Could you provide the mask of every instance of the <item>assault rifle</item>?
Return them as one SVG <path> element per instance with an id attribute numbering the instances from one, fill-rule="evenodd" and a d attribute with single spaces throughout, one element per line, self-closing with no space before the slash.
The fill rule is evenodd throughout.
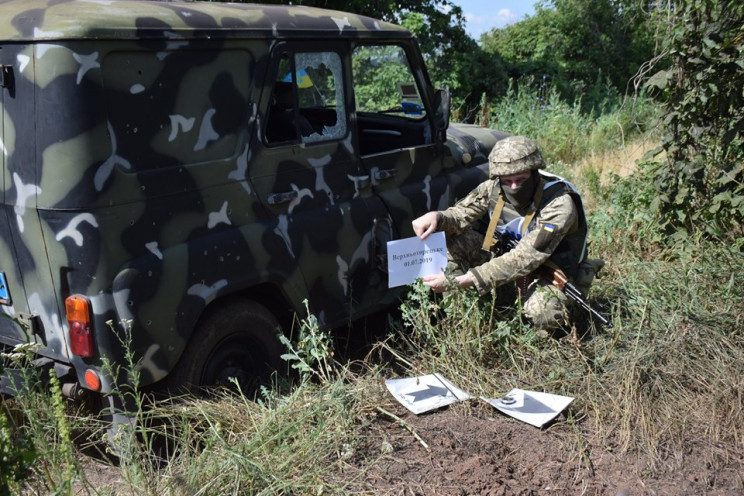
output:
<path id="1" fill-rule="evenodd" d="M 570 282 L 564 272 L 552 262 L 548 261 L 536 269 L 535 273 L 546 280 L 550 281 L 571 299 L 589 312 L 607 328 L 612 328 L 612 322 L 592 308 L 586 300 L 582 297 L 581 293 L 575 285 Z M 508 252 L 516 247 L 519 242 L 512 232 L 499 232 L 498 230 L 493 234 L 498 240 L 502 253 Z"/>

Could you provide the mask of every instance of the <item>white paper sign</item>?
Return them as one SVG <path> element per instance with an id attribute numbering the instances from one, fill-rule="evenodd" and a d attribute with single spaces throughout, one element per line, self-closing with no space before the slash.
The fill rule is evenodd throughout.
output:
<path id="1" fill-rule="evenodd" d="M 514 389 L 501 398 L 491 399 L 481 398 L 503 413 L 530 424 L 537 427 L 541 427 L 553 419 L 572 402 L 574 398 L 547 393 L 528 391 L 518 389 Z"/>
<path id="2" fill-rule="evenodd" d="M 470 395 L 455 386 L 439 374 L 434 374 L 410 378 L 392 379 L 386 380 L 385 384 L 390 393 L 403 405 L 414 414 L 418 414 L 437 409 L 461 401 L 471 399 Z"/>
<path id="3" fill-rule="evenodd" d="M 445 236 L 443 232 L 436 232 L 428 236 L 426 240 L 414 237 L 387 242 L 388 273 L 389 279 L 389 288 L 413 283 L 418 278 L 442 273 L 447 263 L 447 253 Z"/>

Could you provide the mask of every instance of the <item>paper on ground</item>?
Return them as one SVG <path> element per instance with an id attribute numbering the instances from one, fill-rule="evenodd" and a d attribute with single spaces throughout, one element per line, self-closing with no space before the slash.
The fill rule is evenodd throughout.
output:
<path id="1" fill-rule="evenodd" d="M 386 380 L 385 384 L 390 393 L 403 405 L 414 414 L 419 414 L 446 406 L 454 403 L 473 398 L 469 394 L 458 388 L 439 374 L 435 373 L 428 375 L 410 378 L 392 379 Z"/>
<path id="2" fill-rule="evenodd" d="M 574 398 L 547 393 L 521 390 L 522 389 L 514 389 L 501 398 L 493 399 L 481 398 L 500 411 L 508 415 L 537 427 L 541 427 L 553 419 L 572 402 Z"/>

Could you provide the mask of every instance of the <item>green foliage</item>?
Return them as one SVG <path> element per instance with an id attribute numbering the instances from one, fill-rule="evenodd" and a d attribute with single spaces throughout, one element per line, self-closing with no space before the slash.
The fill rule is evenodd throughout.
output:
<path id="1" fill-rule="evenodd" d="M 464 30 L 462 14 L 458 7 L 446 15 L 442 13 L 428 15 L 417 12 L 405 12 L 400 23 L 415 35 L 420 46 L 431 78 L 435 87 L 448 88 L 452 95 L 452 105 L 456 120 L 468 121 L 472 119 L 480 95 L 484 93 L 491 95 L 502 93 L 506 88 L 507 76 L 500 55 L 486 53 Z"/>
<path id="2" fill-rule="evenodd" d="M 596 152 L 620 146 L 630 135 L 638 135 L 653 126 L 656 114 L 653 104 L 647 97 L 641 96 L 633 100 L 621 97 L 611 91 L 595 103 L 595 112 L 585 112 L 580 101 L 569 103 L 546 78 L 529 79 L 512 82 L 505 96 L 498 99 L 488 107 L 490 119 L 489 126 L 506 130 L 512 134 L 529 136 L 537 140 L 543 155 L 549 162 L 575 163 L 591 151 Z"/>
<path id="3" fill-rule="evenodd" d="M 388 46 L 374 45 L 356 47 L 352 60 L 355 89 L 356 108 L 360 112 L 377 112 L 387 109 L 395 108 L 400 106 L 400 95 L 396 90 L 398 82 L 407 82 L 412 74 L 407 62 L 406 55 L 398 46 Z"/>
<path id="4" fill-rule="evenodd" d="M 136 356 L 134 350 L 132 320 L 123 320 L 117 323 L 107 321 L 108 326 L 118 341 L 123 352 L 123 361 L 119 362 L 108 357 L 102 358 L 102 373 L 112 381 L 108 395 L 113 400 L 110 404 L 115 406 L 104 410 L 105 418 L 102 426 L 106 432 L 101 435 L 102 442 L 106 443 L 106 451 L 117 458 L 123 479 L 136 494 L 158 494 L 156 479 L 157 473 L 157 464 L 162 461 L 156 454 L 155 445 L 163 439 L 157 427 L 152 427 L 157 416 L 148 408 L 149 400 L 141 390 L 141 358 Z"/>
<path id="5" fill-rule="evenodd" d="M 306 381 L 287 394 L 272 393 L 261 403 L 253 402 L 240 395 L 222 394 L 209 401 L 189 399 L 173 406 L 160 405 L 161 414 L 168 415 L 180 433 L 175 453 L 166 470 L 170 477 L 153 475 L 152 480 L 156 491 L 142 494 L 199 494 L 222 495 L 238 494 L 267 495 L 298 494 L 345 494 L 347 481 L 337 479 L 336 468 L 344 464 L 355 454 L 356 444 L 354 429 L 358 427 L 354 412 L 357 406 L 349 386 L 339 381 L 325 386 Z"/>
<path id="6" fill-rule="evenodd" d="M 463 18 L 462 9 L 449 0 L 397 0 L 393 2 L 386 0 L 293 0 L 290 4 L 350 12 L 392 22 L 399 23 L 406 12 L 418 12 L 437 20 L 440 16 L 461 22 Z M 243 0 L 241 3 L 287 4 L 287 0 L 273 0 L 247 1 Z"/>
<path id="7" fill-rule="evenodd" d="M 37 457 L 36 452 L 28 437 L 23 433 L 11 428 L 4 412 L 0 411 L 0 496 L 9 496 L 16 493 L 15 487 L 17 483 L 28 477 Z"/>
<path id="8" fill-rule="evenodd" d="M 30 438 L 24 430 L 11 424 L 4 411 L 0 411 L 0 496 L 9 496 L 17 492 L 18 483 L 24 480 L 31 474 L 38 455 Z M 33 349 L 23 345 L 16 347 L 12 353 L 0 353 L 0 374 L 3 373 L 5 363 L 9 362 L 15 367 L 27 366 Z M 0 406 L 6 407 L 5 399 L 0 398 Z"/>
<path id="9" fill-rule="evenodd" d="M 602 0 L 596 1 L 574 0 L 555 0 L 538 4 L 535 15 L 501 29 L 496 29 L 481 36 L 481 44 L 486 52 L 500 55 L 509 64 L 510 77 L 547 77 L 563 98 L 571 101 L 581 98 L 590 109 L 596 102 L 586 96 L 596 89 L 596 83 L 607 77 L 614 91 L 624 94 L 628 83 L 644 62 L 653 56 L 653 25 L 646 10 L 647 2 L 640 0 Z"/>
<path id="10" fill-rule="evenodd" d="M 49 382 L 48 390 L 41 386 L 45 381 L 40 370 L 33 367 L 30 353 L 26 350 L 17 353 L 26 357 L 14 357 L 14 366 L 19 370 L 24 391 L 11 399 L 3 401 L 3 405 L 9 413 L 8 418 L 0 412 L 0 468 L 5 469 L 0 471 L 0 495 L 8 488 L 17 488 L 13 494 L 22 493 L 21 487 L 34 488 L 33 493 L 40 494 L 69 495 L 74 494 L 73 485 L 83 477 L 73 439 L 73 431 L 79 428 L 78 419 L 71 415 L 61 390 L 61 385 L 53 369 L 47 370 Z M 13 419 L 13 429 L 10 428 L 9 419 Z M 13 444 L 6 444 L 5 440 L 11 440 Z"/>
<path id="11" fill-rule="evenodd" d="M 648 82 L 649 86 L 657 90 L 666 103 L 664 123 L 665 134 L 662 145 L 667 160 L 649 169 L 648 181 L 657 184 L 656 201 L 651 208 L 658 215 L 660 227 L 669 233 L 682 228 L 686 234 L 700 229 L 713 236 L 728 233 L 732 239 L 741 236 L 744 217 L 744 72 L 744 5 L 737 1 L 719 0 L 681 0 L 676 3 L 669 36 L 665 41 L 665 49 L 672 66 L 655 74 Z"/>
<path id="12" fill-rule="evenodd" d="M 744 294 L 738 281 L 744 276 L 741 253 L 718 240 L 689 238 L 660 250 L 657 245 L 638 243 L 638 237 L 626 226 L 619 225 L 613 240 L 597 238 L 612 257 L 612 283 L 601 288 L 605 297 L 618 303 L 618 319 L 622 335 L 599 336 L 587 345 L 584 352 L 593 364 L 593 380 L 607 385 L 607 391 L 592 390 L 592 403 L 608 428 L 621 433 L 620 442 L 626 449 L 646 449 L 658 461 L 674 453 L 697 432 L 711 445 L 723 443 L 731 446 L 742 435 L 740 423 L 734 419 L 744 414 L 742 402 L 733 392 L 744 377 L 744 344 L 738 322 L 744 314 Z M 610 408 L 602 408 L 602 402 L 609 402 Z"/>
<path id="13" fill-rule="evenodd" d="M 334 351 L 333 342 L 329 333 L 320 329 L 317 318 L 309 312 L 308 300 L 304 300 L 305 305 L 308 316 L 299 322 L 298 336 L 295 344 L 282 333 L 278 334 L 279 339 L 289 352 L 280 357 L 290 363 L 292 368 L 298 371 L 303 381 L 314 377 L 324 384 L 329 384 L 335 380 L 335 364 L 333 359 Z"/>
<path id="14" fill-rule="evenodd" d="M 56 462 L 55 466 L 60 469 L 60 476 L 55 489 L 55 494 L 73 494 L 73 484 L 79 474 L 80 468 L 77 462 L 75 450 L 72 439 L 71 425 L 67 415 L 65 399 L 62 394 L 60 382 L 55 371 L 49 369 L 51 407 L 56 426 L 56 433 L 58 440 L 54 454 Z"/>
<path id="15" fill-rule="evenodd" d="M 472 375 L 473 370 L 499 362 L 504 358 L 504 353 L 516 338 L 525 334 L 525 329 L 518 316 L 517 305 L 498 306 L 492 296 L 480 297 L 474 290 L 454 290 L 442 296 L 433 294 L 429 288 L 419 281 L 412 286 L 400 306 L 402 325 L 393 342 L 399 357 L 401 351 L 414 359 L 401 361 L 414 374 L 429 373 L 433 371 L 460 377 Z"/>

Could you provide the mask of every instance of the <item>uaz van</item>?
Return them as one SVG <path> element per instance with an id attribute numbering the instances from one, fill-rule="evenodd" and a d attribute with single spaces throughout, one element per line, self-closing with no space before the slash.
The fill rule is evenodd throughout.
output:
<path id="1" fill-rule="evenodd" d="M 231 377 L 246 381 L 279 364 L 277 329 L 289 330 L 293 316 L 311 312 L 328 329 L 369 314 L 395 302 L 400 291 L 387 288 L 386 241 L 412 236 L 411 220 L 425 211 L 447 207 L 486 178 L 488 150 L 505 134 L 474 126 L 449 124 L 448 92 L 433 89 L 413 35 L 399 26 L 347 13 L 302 7 L 125 0 L 11 0 L 0 4 L 0 346 L 6 351 L 33 342 L 36 366 L 54 370 L 70 397 L 85 391 L 110 392 L 115 379 L 103 363 L 122 364 L 127 350 L 136 358 L 143 386 L 161 382 L 194 386 L 224 383 Z M 0 385 L 4 392 L 19 391 L 18 371 L 7 365 Z"/>

